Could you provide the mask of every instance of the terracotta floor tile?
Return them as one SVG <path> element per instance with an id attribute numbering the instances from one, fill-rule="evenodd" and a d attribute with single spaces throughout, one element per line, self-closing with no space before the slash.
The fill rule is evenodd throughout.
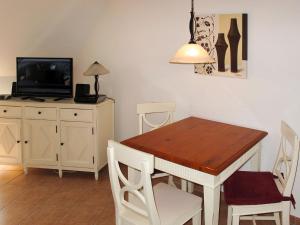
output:
<path id="1" fill-rule="evenodd" d="M 95 181 L 92 173 L 74 172 L 66 172 L 61 180 L 56 172 L 52 170 L 34 169 L 29 170 L 29 173 L 26 177 L 21 170 L 5 170 L 0 167 L 0 225 L 111 225 L 115 223 L 114 212 L 114 205 L 112 196 L 110 186 L 107 168 L 100 172 L 100 181 Z M 222 200 L 220 211 L 220 225 L 226 225 L 227 215 L 227 207 Z M 195 194 L 202 197 L 202 188 L 196 185 Z M 264 222 L 257 222 L 258 225 L 273 225 L 272 222 Z M 240 225 L 251 225 L 251 222 L 242 221 Z M 193 225 L 189 221 L 186 225 Z M 174 180 L 179 184 L 179 179 Z M 163 177 L 162 181 L 167 182 Z"/>

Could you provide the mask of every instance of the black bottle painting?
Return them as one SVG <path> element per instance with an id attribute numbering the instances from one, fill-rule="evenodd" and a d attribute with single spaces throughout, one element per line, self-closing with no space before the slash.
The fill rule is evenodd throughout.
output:
<path id="1" fill-rule="evenodd" d="M 227 36 L 229 41 L 230 48 L 231 62 L 231 72 L 236 73 L 238 72 L 238 47 L 241 36 L 238 29 L 237 20 L 236 18 L 232 18 L 231 21 L 230 28 Z"/>
<path id="2" fill-rule="evenodd" d="M 219 32 L 217 41 L 215 45 L 217 53 L 218 61 L 218 71 L 221 72 L 225 72 L 225 59 L 226 51 L 228 47 L 227 42 L 226 44 L 224 33 L 220 33 Z"/>

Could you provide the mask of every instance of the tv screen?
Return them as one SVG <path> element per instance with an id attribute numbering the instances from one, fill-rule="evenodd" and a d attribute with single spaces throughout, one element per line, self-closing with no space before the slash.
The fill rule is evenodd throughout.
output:
<path id="1" fill-rule="evenodd" d="M 43 58 L 21 57 L 17 57 L 17 83 L 16 87 L 17 95 L 21 96 L 50 97 L 56 97 L 73 98 L 73 84 L 72 80 L 73 74 L 73 62 L 72 58 Z"/>

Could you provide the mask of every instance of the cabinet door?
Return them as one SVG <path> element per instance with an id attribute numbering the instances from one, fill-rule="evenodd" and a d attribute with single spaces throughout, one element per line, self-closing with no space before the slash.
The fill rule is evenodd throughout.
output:
<path id="1" fill-rule="evenodd" d="M 15 164 L 20 164 L 22 156 L 21 155 L 20 131 L 21 127 L 21 120 L 19 119 L 0 119 L 0 163 Z"/>
<path id="2" fill-rule="evenodd" d="M 92 124 L 88 123 L 74 122 L 62 122 L 61 125 L 61 166 L 74 167 L 93 168 L 94 158 L 93 154 L 94 152 L 94 141 L 93 128 Z"/>
<path id="3" fill-rule="evenodd" d="M 57 130 L 57 125 L 56 121 L 34 120 L 24 120 L 24 149 L 25 163 L 31 165 L 43 165 L 47 166 L 56 165 L 58 160 L 57 151 L 59 148 L 59 140 Z"/>

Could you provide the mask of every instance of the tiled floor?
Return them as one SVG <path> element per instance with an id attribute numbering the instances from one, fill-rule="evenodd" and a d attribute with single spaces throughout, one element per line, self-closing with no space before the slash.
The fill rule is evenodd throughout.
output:
<path id="1" fill-rule="evenodd" d="M 100 172 L 100 181 L 95 181 L 92 173 L 86 173 L 74 172 L 64 173 L 64 177 L 60 179 L 54 170 L 47 170 L 33 169 L 29 170 L 29 173 L 26 177 L 21 170 L 13 170 L 15 169 L 6 170 L 0 167 L 0 225 L 114 225 L 114 209 L 107 169 L 106 168 Z M 220 225 L 225 225 L 226 221 L 227 207 L 222 201 L 220 213 Z M 202 192 L 199 186 L 194 193 L 201 196 Z M 242 222 L 242 225 L 250 225 L 250 222 Z M 191 225 L 193 223 L 189 222 L 187 224 Z"/>

